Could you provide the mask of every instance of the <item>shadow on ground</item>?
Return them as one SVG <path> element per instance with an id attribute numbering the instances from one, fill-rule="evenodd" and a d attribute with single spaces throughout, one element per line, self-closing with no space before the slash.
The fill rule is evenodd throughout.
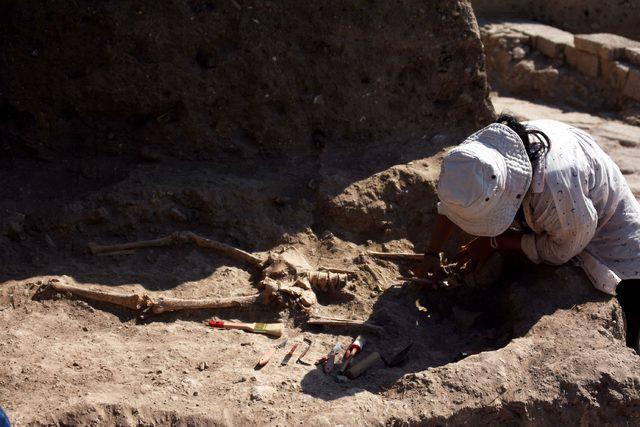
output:
<path id="1" fill-rule="evenodd" d="M 519 269 L 528 273 L 512 272 L 505 274 L 499 282 L 485 288 L 424 291 L 408 287 L 393 287 L 386 290 L 378 299 L 368 321 L 385 326 L 384 335 L 368 336 L 367 346 L 361 357 L 375 350 L 388 358 L 410 343 L 414 343 L 405 364 L 399 367 L 389 368 L 380 362 L 356 379 L 345 382 L 338 381 L 335 374 L 327 375 L 319 368 L 308 373 L 301 381 L 303 393 L 327 400 L 332 400 L 366 391 L 373 393 L 381 393 L 390 388 L 406 374 L 418 372 L 456 362 L 469 355 L 498 349 L 507 345 L 512 339 L 526 335 L 535 324 L 544 316 L 591 301 L 604 301 L 611 297 L 595 291 L 580 269 L 573 267 L 535 267 Z M 579 280 L 563 280 L 562 275 L 575 275 Z M 426 311 L 417 309 L 416 299 Z"/>

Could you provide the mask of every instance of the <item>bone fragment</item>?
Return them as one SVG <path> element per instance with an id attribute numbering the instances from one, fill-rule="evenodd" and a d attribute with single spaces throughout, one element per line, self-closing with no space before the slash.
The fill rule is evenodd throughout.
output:
<path id="1" fill-rule="evenodd" d="M 208 238 L 201 236 L 189 231 L 185 232 L 175 232 L 168 236 L 157 239 L 141 241 L 112 245 L 101 245 L 94 243 L 89 243 L 89 249 L 93 255 L 99 254 L 124 251 L 143 248 L 167 246 L 182 243 L 192 243 L 200 247 L 212 249 L 233 258 L 244 261 L 261 268 L 263 265 L 263 259 L 242 250 Z"/>
<path id="2" fill-rule="evenodd" d="M 322 271 L 326 271 L 334 273 L 338 273 L 350 275 L 353 275 L 357 273 L 355 270 L 352 270 L 340 268 L 322 266 L 318 266 L 318 270 Z"/>

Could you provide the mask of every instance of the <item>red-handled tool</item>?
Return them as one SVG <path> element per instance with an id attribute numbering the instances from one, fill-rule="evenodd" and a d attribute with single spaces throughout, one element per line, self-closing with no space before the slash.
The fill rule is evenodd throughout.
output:
<path id="1" fill-rule="evenodd" d="M 298 346 L 298 343 L 294 343 L 294 344 L 288 353 L 286 354 L 281 363 L 281 366 L 283 366 L 287 365 L 289 361 L 292 357 L 296 350 Z"/>
<path id="2" fill-rule="evenodd" d="M 340 369 L 340 373 L 342 373 L 348 369 L 351 362 L 356 355 L 361 352 L 363 348 L 365 343 L 365 339 L 359 335 L 347 348 L 343 357 L 342 362 Z"/>
<path id="3" fill-rule="evenodd" d="M 289 340 L 286 337 L 284 340 L 275 346 L 266 351 L 262 356 L 259 361 L 257 365 L 258 369 L 264 367 L 275 353 L 277 349 L 284 348 Z"/>

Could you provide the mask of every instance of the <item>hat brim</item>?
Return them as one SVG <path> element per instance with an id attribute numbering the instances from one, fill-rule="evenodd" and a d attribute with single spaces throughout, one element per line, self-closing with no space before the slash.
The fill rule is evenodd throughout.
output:
<path id="1" fill-rule="evenodd" d="M 494 123 L 468 137 L 462 144 L 480 143 L 497 151 L 504 159 L 507 168 L 507 172 L 504 189 L 499 200 L 492 209 L 483 211 L 480 216 L 475 210 L 462 210 L 443 201 L 438 204 L 438 212 L 446 216 L 459 227 L 467 233 L 476 236 L 485 236 L 492 237 L 504 233 L 512 223 L 525 195 L 529 188 L 532 177 L 532 166 L 523 143 L 518 135 L 510 128 L 502 124 Z"/>

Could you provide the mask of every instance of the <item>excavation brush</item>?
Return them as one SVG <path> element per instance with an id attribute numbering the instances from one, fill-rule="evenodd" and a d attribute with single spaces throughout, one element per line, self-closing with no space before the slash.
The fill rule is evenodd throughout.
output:
<path id="1" fill-rule="evenodd" d="M 229 322 L 213 319 L 209 321 L 209 325 L 214 328 L 237 329 L 252 332 L 270 335 L 279 337 L 283 334 L 284 324 L 280 323 L 251 323 Z"/>

